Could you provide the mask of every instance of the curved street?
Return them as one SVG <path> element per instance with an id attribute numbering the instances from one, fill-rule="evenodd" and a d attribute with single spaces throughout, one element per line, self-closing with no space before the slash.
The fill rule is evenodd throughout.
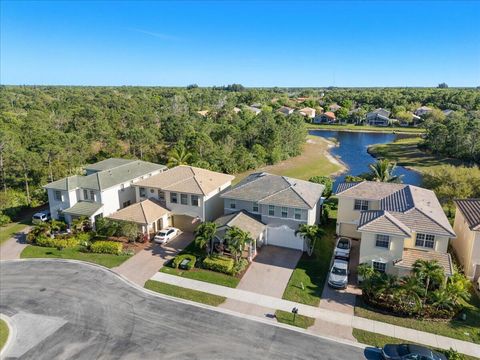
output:
<path id="1" fill-rule="evenodd" d="M 139 290 L 109 271 L 85 264 L 50 260 L 32 261 L 0 262 L 0 312 L 19 320 L 17 339 L 8 349 L 7 356 L 28 359 L 140 359 L 350 359 L 365 359 L 364 349 L 315 337 L 307 334 L 242 318 L 201 307 L 158 297 Z M 31 336 L 18 336 L 27 331 Z"/>

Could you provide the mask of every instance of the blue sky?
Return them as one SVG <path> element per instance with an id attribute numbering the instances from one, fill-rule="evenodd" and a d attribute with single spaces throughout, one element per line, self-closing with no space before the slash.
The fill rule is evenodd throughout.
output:
<path id="1" fill-rule="evenodd" d="M 246 86 L 435 86 L 442 81 L 453 86 L 480 86 L 480 2 L 472 1 L 404 2 L 382 1 L 360 2 L 296 1 L 178 2 L 118 1 L 26 2 L 1 0 L 0 84 L 128 85 L 183 86 L 194 83 L 204 86 L 240 83 Z"/>

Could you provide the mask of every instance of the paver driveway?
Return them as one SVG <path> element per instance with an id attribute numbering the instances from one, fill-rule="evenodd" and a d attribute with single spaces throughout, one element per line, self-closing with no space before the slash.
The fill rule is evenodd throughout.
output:
<path id="1" fill-rule="evenodd" d="M 187 246 L 193 239 L 193 234 L 189 232 L 183 232 L 175 238 L 165 245 L 160 245 L 152 242 L 150 246 L 144 249 L 126 261 L 118 267 L 111 269 L 124 276 L 130 280 L 143 287 L 146 281 L 152 277 L 164 264 L 167 261 L 171 259 L 179 252 Z"/>

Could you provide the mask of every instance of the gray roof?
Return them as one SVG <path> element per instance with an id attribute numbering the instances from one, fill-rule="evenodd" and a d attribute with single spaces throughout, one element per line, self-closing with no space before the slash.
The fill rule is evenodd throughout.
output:
<path id="1" fill-rule="evenodd" d="M 360 183 L 356 183 L 340 184 L 337 189 L 337 196 L 374 201 L 379 201 L 379 205 L 380 211 L 373 212 L 368 211 L 361 214 L 358 230 L 380 232 L 382 225 L 385 226 L 384 230 L 391 229 L 389 224 L 393 222 L 395 226 L 403 232 L 424 232 L 447 236 L 456 236 L 434 192 L 426 189 L 415 186 L 402 184 L 365 181 Z M 385 218 L 381 221 L 377 219 Z"/>
<path id="2" fill-rule="evenodd" d="M 44 188 L 49 188 L 68 191 L 80 188 L 99 190 L 103 190 L 122 183 L 125 183 L 158 170 L 166 169 L 167 168 L 163 165 L 156 164 L 139 160 L 133 160 L 107 170 L 102 170 L 86 176 L 75 175 L 55 181 L 44 186 Z M 89 171 L 98 164 L 98 163 L 88 167 Z M 107 162 L 99 166 L 100 167 L 109 166 Z M 121 159 L 113 159 L 114 162 Z"/>
<path id="3" fill-rule="evenodd" d="M 325 187 L 323 185 L 297 179 L 261 172 L 263 173 L 253 173 L 238 183 L 235 187 L 221 195 L 222 197 L 240 200 L 257 202 L 261 204 L 267 204 L 308 209 L 313 209 L 321 197 Z"/>
<path id="4" fill-rule="evenodd" d="M 376 114 L 382 117 L 388 118 L 390 116 L 391 112 L 388 110 L 382 108 L 378 108 L 368 113 L 369 114 Z"/>
<path id="5" fill-rule="evenodd" d="M 90 165 L 85 166 L 85 170 L 90 171 L 102 171 L 112 169 L 119 166 L 136 161 L 132 159 L 113 158 L 109 158 Z"/>
<path id="6" fill-rule="evenodd" d="M 457 207 L 463 215 L 469 227 L 473 231 L 480 231 L 480 199 L 475 199 L 460 199 L 454 200 Z"/>
<path id="7" fill-rule="evenodd" d="M 89 217 L 96 213 L 97 211 L 103 207 L 103 204 L 96 202 L 84 201 L 80 201 L 71 207 L 63 211 L 65 213 L 70 215 L 79 216 L 84 216 Z"/>
<path id="8" fill-rule="evenodd" d="M 403 267 L 408 269 L 412 268 L 414 263 L 418 260 L 433 261 L 437 261 L 439 265 L 443 267 L 446 276 L 452 276 L 454 271 L 453 270 L 453 265 L 451 257 L 449 253 L 443 253 L 439 252 L 422 250 L 418 249 L 405 248 L 403 251 L 402 258 L 401 260 L 395 263 L 395 266 Z"/>
<path id="9" fill-rule="evenodd" d="M 218 218 L 215 222 L 220 230 L 216 233 L 218 237 L 223 237 L 225 232 L 224 226 L 230 228 L 235 226 L 248 233 L 253 239 L 257 239 L 260 235 L 266 229 L 266 225 L 253 215 L 245 211 L 241 211 L 229 214 L 228 214 Z"/>

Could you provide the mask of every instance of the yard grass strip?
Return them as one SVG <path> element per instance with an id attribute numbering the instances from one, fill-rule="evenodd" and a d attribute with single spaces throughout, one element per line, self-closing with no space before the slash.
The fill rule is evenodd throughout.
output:
<path id="1" fill-rule="evenodd" d="M 283 323 L 290 325 L 299 327 L 305 329 L 306 329 L 314 324 L 315 320 L 315 318 L 297 314 L 294 319 L 293 313 L 280 310 L 276 310 L 275 315 L 278 322 Z"/>
<path id="2" fill-rule="evenodd" d="M 24 228 L 28 226 L 28 223 L 21 222 L 17 222 L 15 223 L 11 223 L 0 227 L 0 244 L 4 242 L 12 237 L 17 233 L 21 232 Z"/>
<path id="3" fill-rule="evenodd" d="M 20 256 L 22 258 L 50 258 L 71 259 L 84 261 L 94 263 L 110 268 L 116 267 L 118 266 L 131 257 L 131 255 L 124 255 L 102 254 L 81 252 L 78 248 L 67 248 L 60 250 L 50 247 L 44 247 L 29 245 L 22 252 Z"/>
<path id="4" fill-rule="evenodd" d="M 159 271 L 167 274 L 174 275 L 186 278 L 205 282 L 232 288 L 236 288 L 240 280 L 241 279 L 229 275 L 208 270 L 195 268 L 191 270 L 185 270 L 175 269 L 169 266 L 163 266 Z"/>
<path id="5" fill-rule="evenodd" d="M 148 280 L 145 284 L 145 288 L 156 292 L 175 297 L 197 302 L 204 304 L 213 306 L 217 306 L 223 303 L 227 299 L 224 297 L 215 295 L 204 292 L 181 287 L 157 281 L 152 280 Z"/>
<path id="6" fill-rule="evenodd" d="M 3 349 L 3 348 L 7 341 L 9 334 L 9 329 L 7 324 L 4 320 L 0 319 L 0 350 Z"/>

